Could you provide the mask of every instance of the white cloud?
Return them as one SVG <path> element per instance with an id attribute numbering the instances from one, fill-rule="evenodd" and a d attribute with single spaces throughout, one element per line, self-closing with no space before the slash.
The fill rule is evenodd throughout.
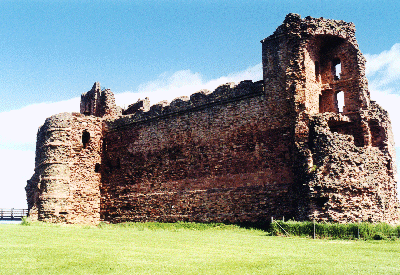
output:
<path id="1" fill-rule="evenodd" d="M 159 76 L 156 80 L 140 85 L 136 92 L 128 92 L 115 94 L 116 104 L 124 108 L 128 107 L 128 105 L 136 102 L 139 98 L 142 99 L 149 97 L 152 104 L 156 104 L 160 101 L 165 100 L 172 101 L 174 98 L 185 95 L 189 95 L 199 89 L 203 86 L 203 81 L 201 75 L 198 73 L 193 73 L 189 70 L 181 70 L 183 71 L 178 71 L 172 74 L 165 73 Z"/>
<path id="2" fill-rule="evenodd" d="M 390 50 L 382 52 L 383 53 L 372 55 L 366 54 L 367 64 L 366 71 L 367 77 L 374 80 L 370 84 L 372 89 L 378 88 L 382 88 L 386 86 L 391 86 L 395 82 L 399 85 L 400 77 L 400 43 L 395 43 Z"/>
<path id="3" fill-rule="evenodd" d="M 170 102 L 174 99 L 181 96 L 188 96 L 200 90 L 205 89 L 212 91 L 221 85 L 230 82 L 235 82 L 237 85 L 240 81 L 247 80 L 257 81 L 262 79 L 262 65 L 260 63 L 243 71 L 225 76 L 209 81 L 204 81 L 202 77 L 199 73 L 194 73 L 189 70 L 178 71 L 169 75 L 165 73 L 159 76 L 156 80 L 144 84 L 139 87 L 137 92 L 128 92 L 115 94 L 117 106 L 126 107 L 130 104 L 135 103 L 139 98 L 142 99 L 149 97 L 151 104 L 155 104 L 163 100 L 167 100 Z"/>
<path id="4" fill-rule="evenodd" d="M 26 199 L 25 191 L 26 181 L 33 175 L 34 169 L 36 135 L 39 126 L 43 124 L 46 118 L 52 115 L 63 112 L 71 112 L 79 110 L 79 97 L 74 99 L 52 103 L 45 103 L 30 105 L 20 109 L 0 113 L 0 119 L 2 126 L 2 131 L 0 131 L 0 174 L 2 177 L 0 183 L 0 208 L 26 208 Z"/>
<path id="5" fill-rule="evenodd" d="M 0 148 L 7 149 L 13 148 L 16 149 L 20 149 L 29 146 L 35 145 L 36 135 L 39 126 L 44 123 L 46 118 L 57 113 L 79 111 L 79 98 L 74 98 L 69 100 L 51 103 L 43 103 L 30 105 L 20 109 L 0 113 L 0 119 L 3 131 L 0 132 Z"/>
<path id="6" fill-rule="evenodd" d="M 398 119 L 400 116 L 400 108 L 398 107 L 400 103 L 400 90 L 399 86 L 400 82 L 400 43 L 396 43 L 389 51 L 385 51 L 379 54 L 373 55 L 366 54 L 365 56 L 367 60 L 366 69 L 366 75 L 369 81 L 369 88 L 371 95 L 371 99 L 376 101 L 381 106 L 388 111 L 392 122 L 392 126 L 396 145 L 400 147 L 400 120 Z"/>

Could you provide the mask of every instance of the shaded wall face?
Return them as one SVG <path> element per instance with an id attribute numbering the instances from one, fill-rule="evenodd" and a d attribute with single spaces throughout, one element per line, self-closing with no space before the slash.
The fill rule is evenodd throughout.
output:
<path id="1" fill-rule="evenodd" d="M 264 222 L 271 216 L 289 216 L 293 214 L 291 188 L 293 180 L 288 145 L 290 141 L 289 130 L 272 118 L 264 94 L 258 96 L 233 102 L 211 106 L 200 110 L 188 112 L 174 116 L 167 116 L 152 120 L 142 124 L 137 123 L 126 128 L 110 131 L 105 134 L 102 168 L 102 187 L 101 218 L 108 221 L 117 222 L 130 220 L 137 221 L 153 220 L 160 221 L 173 221 L 180 220 L 204 222 Z"/>
<path id="2" fill-rule="evenodd" d="M 300 46 L 299 41 L 285 36 L 284 36 L 263 41 L 262 46 L 262 56 L 265 97 L 267 106 L 266 111 L 268 114 L 270 120 L 279 125 L 279 127 L 287 127 L 290 129 L 295 129 L 296 113 L 296 106 L 295 101 L 300 99 L 296 99 L 297 79 L 296 71 L 300 71 L 300 63 L 296 62 L 300 57 L 300 52 L 292 50 Z M 288 135 L 292 135 L 290 130 Z"/>

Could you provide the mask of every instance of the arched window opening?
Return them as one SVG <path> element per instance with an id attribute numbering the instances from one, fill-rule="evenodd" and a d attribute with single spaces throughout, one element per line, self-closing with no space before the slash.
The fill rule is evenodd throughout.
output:
<path id="1" fill-rule="evenodd" d="M 101 164 L 97 163 L 95 165 L 95 171 L 97 174 L 100 170 L 100 165 Z"/>
<path id="2" fill-rule="evenodd" d="M 336 93 L 337 108 L 339 113 L 342 113 L 344 108 L 344 92 L 342 91 L 340 91 Z"/>
<path id="3" fill-rule="evenodd" d="M 341 64 L 340 59 L 335 59 L 334 61 L 333 59 L 333 63 L 334 69 L 333 67 L 334 73 L 334 78 L 335 80 L 339 80 L 340 79 L 341 69 Z"/>
<path id="4" fill-rule="evenodd" d="M 86 148 L 86 147 L 90 140 L 90 133 L 86 130 L 84 130 L 82 134 L 82 143 L 84 148 Z"/>

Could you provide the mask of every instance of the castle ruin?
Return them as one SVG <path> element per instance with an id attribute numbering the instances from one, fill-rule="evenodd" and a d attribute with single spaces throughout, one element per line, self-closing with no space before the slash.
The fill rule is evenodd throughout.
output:
<path id="1" fill-rule="evenodd" d="M 263 80 L 255 82 L 245 80 L 236 85 L 229 83 L 222 85 L 212 92 L 204 91 L 151 106 L 148 99 L 141 100 L 124 110 L 116 106 L 111 90 L 102 90 L 99 83 L 81 97 L 80 113 L 62 113 L 48 118 L 38 131 L 34 174 L 26 186 L 29 214 L 32 219 L 51 222 L 80 223 L 95 224 L 103 221 L 115 223 L 129 221 L 156 221 L 169 222 L 182 221 L 235 223 L 268 221 L 271 217 L 288 219 L 342 222 L 356 222 L 363 221 L 397 223 L 399 202 L 397 196 L 395 149 L 390 119 L 387 112 L 370 99 L 365 71 L 365 60 L 358 47 L 353 23 L 288 14 L 283 23 L 273 34 L 262 41 Z M 342 95 L 344 99 L 344 107 L 338 99 Z"/>

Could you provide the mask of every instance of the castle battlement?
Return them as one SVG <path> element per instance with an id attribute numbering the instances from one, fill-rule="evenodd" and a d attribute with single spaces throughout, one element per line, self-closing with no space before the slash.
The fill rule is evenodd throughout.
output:
<path id="1" fill-rule="evenodd" d="M 153 120 L 162 117 L 178 116 L 186 112 L 193 112 L 211 107 L 215 105 L 222 105 L 252 97 L 259 96 L 263 91 L 263 81 L 254 82 L 250 80 L 240 82 L 237 86 L 233 83 L 229 83 L 221 85 L 212 92 L 205 90 L 200 91 L 193 94 L 189 97 L 185 96 L 174 99 L 170 104 L 166 101 L 162 101 L 150 107 L 150 103 L 149 99 L 139 100 L 134 104 L 128 106 L 127 110 L 123 110 L 124 115 L 118 118 L 110 118 L 106 120 L 107 131 L 111 131 L 122 127 L 126 127 L 134 123 L 146 123 L 146 121 Z"/>

